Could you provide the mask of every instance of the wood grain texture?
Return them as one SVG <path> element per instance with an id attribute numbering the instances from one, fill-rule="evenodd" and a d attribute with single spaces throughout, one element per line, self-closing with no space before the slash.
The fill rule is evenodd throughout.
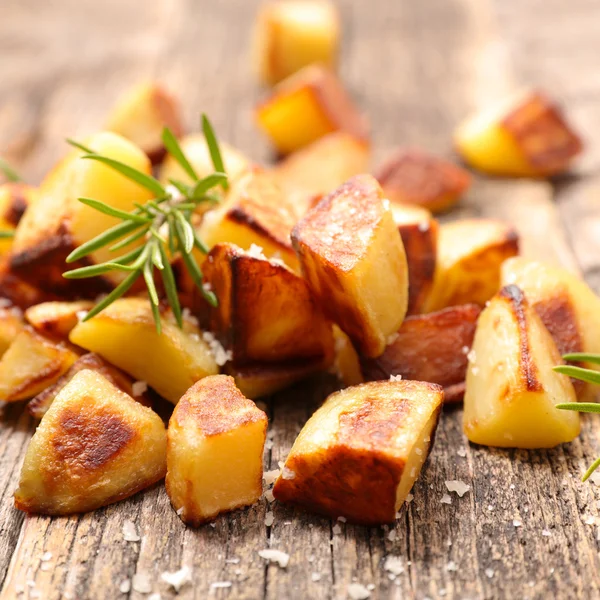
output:
<path id="1" fill-rule="evenodd" d="M 177 598 L 342 599 L 353 581 L 372 587 L 371 598 L 419 599 L 600 598 L 598 539 L 600 488 L 579 482 L 580 475 L 600 451 L 598 419 L 586 418 L 578 441 L 550 451 L 493 450 L 468 444 L 462 434 L 461 409 L 445 407 L 432 455 L 394 527 L 368 529 L 334 522 L 265 500 L 197 530 L 185 528 L 172 510 L 161 483 L 121 503 L 85 515 L 66 518 L 25 517 L 11 506 L 26 443 L 35 427 L 19 406 L 7 406 L 0 420 L 0 598 L 88 599 L 149 598 L 142 583 L 165 599 L 176 595 L 160 574 L 189 566 L 194 584 L 183 587 Z M 371 118 L 376 163 L 398 145 L 414 145 L 450 157 L 453 125 L 472 110 L 525 82 L 540 85 L 562 98 L 589 139 L 589 152 L 572 177 L 553 182 L 492 180 L 476 177 L 472 191 L 446 220 L 469 215 L 507 219 L 520 229 L 524 254 L 580 270 L 600 292 L 600 180 L 594 174 L 600 155 L 598 141 L 600 78 L 596 68 L 598 5 L 590 0 L 561 1 L 441 0 L 406 2 L 341 0 L 344 33 L 341 73 L 352 93 Z M 198 111 L 207 111 L 221 136 L 257 160 L 270 160 L 270 148 L 254 127 L 251 107 L 260 94 L 249 66 L 250 26 L 258 1 L 197 2 L 190 0 L 76 2 L 72 0 L 4 0 L 0 12 L 0 151 L 35 182 L 65 150 L 64 136 L 82 137 L 101 126 L 107 108 L 124 89 L 143 78 L 157 77 L 180 96 L 189 128 L 197 129 Z M 266 401 L 274 447 L 265 453 L 265 469 L 273 469 L 283 461 L 303 423 L 336 384 L 325 376 Z M 257 551 L 271 547 L 291 554 L 288 568 L 267 564 Z M 441 503 L 448 479 L 461 479 L 472 487 L 463 498 L 451 493 L 451 504 Z M 142 540 L 126 542 L 122 534 L 124 522 L 133 521 Z M 388 557 L 398 557 L 403 570 L 394 578 L 383 567 Z M 264 516 L 272 511 L 274 523 L 267 528 Z M 231 587 L 213 587 L 215 582 L 231 582 Z"/>

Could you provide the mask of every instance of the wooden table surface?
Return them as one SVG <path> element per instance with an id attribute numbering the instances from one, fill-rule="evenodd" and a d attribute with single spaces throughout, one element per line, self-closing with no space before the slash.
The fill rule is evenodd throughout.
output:
<path id="1" fill-rule="evenodd" d="M 162 484 L 120 503 L 86 515 L 64 518 L 26 517 L 12 506 L 23 454 L 35 425 L 18 404 L 3 408 L 0 427 L 0 598 L 85 599 L 148 598 L 139 582 L 150 581 L 149 589 L 167 599 L 176 594 L 159 576 L 187 565 L 192 569 L 193 583 L 181 589 L 178 598 L 317 599 L 348 597 L 348 586 L 355 581 L 371 588 L 371 598 L 464 599 L 600 598 L 600 484 L 578 481 L 586 466 L 600 453 L 598 418 L 585 418 L 582 435 L 574 443 L 546 451 L 511 451 L 469 446 L 461 430 L 461 409 L 444 410 L 431 458 L 395 526 L 373 529 L 334 523 L 266 500 L 196 530 L 185 528 L 172 510 Z M 524 254 L 579 269 L 600 292 L 600 82 L 598 29 L 600 5 L 596 0 L 422 0 L 342 0 L 343 46 L 341 73 L 354 96 L 371 117 L 376 161 L 398 144 L 412 144 L 450 156 L 452 127 L 469 111 L 522 84 L 540 85 L 562 100 L 587 142 L 587 151 L 574 173 L 553 182 L 479 179 L 453 215 L 497 216 L 512 221 L 522 234 Z M 251 109 L 260 92 L 250 71 L 249 38 L 256 2 L 248 0 L 103 0 L 2 0 L 0 7 L 0 150 L 34 182 L 66 151 L 65 136 L 79 137 L 100 127 L 108 107 L 125 88 L 142 78 L 159 78 L 182 98 L 189 128 L 197 128 L 199 111 L 207 111 L 221 136 L 258 160 L 270 160 L 269 148 L 253 125 Z M 332 388 L 330 379 L 306 384 L 267 401 L 274 446 L 265 456 L 265 469 L 277 468 L 309 414 Z M 440 503 L 446 480 L 461 479 L 472 487 L 462 499 L 453 494 L 451 505 Z M 270 547 L 290 554 L 287 569 L 265 564 L 257 551 Z M 403 569 L 394 579 L 383 567 L 387 556 L 400 557 Z M 123 522 L 134 521 L 142 541 L 124 541 Z M 265 526 L 266 511 L 274 512 L 273 526 Z M 232 582 L 230 587 L 210 587 L 214 582 Z"/>

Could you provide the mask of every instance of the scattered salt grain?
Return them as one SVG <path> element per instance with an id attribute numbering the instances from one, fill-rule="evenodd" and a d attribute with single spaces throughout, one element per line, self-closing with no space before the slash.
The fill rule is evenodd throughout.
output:
<path id="1" fill-rule="evenodd" d="M 460 457 L 466 457 L 467 453 L 465 448 L 462 447 L 457 450 L 457 455 Z"/>
<path id="2" fill-rule="evenodd" d="M 265 481 L 266 485 L 272 485 L 280 475 L 280 471 L 279 469 L 275 469 L 273 470 L 264 472 L 263 475 L 263 480 Z"/>
<path id="3" fill-rule="evenodd" d="M 284 466 L 281 473 L 282 479 L 287 480 L 292 480 L 296 477 L 296 473 L 292 470 L 285 466 Z"/>
<path id="4" fill-rule="evenodd" d="M 230 558 L 225 560 L 225 563 L 230 564 L 239 564 L 241 561 L 241 559 L 236 557 L 234 558 Z"/>
<path id="5" fill-rule="evenodd" d="M 321 574 L 316 572 L 313 572 L 311 575 L 311 580 L 314 582 L 316 582 L 320 581 L 321 578 Z"/>
<path id="6" fill-rule="evenodd" d="M 119 591 L 124 594 L 129 592 L 131 588 L 131 581 L 129 579 L 123 580 L 119 586 Z"/>
<path id="7" fill-rule="evenodd" d="M 223 589 L 232 587 L 232 582 L 230 581 L 217 581 L 219 582 L 215 582 L 211 583 L 211 589 Z"/>
<path id="8" fill-rule="evenodd" d="M 445 493 L 441 498 L 440 502 L 444 504 L 448 504 L 448 505 L 452 504 L 452 499 L 450 495 Z"/>
<path id="9" fill-rule="evenodd" d="M 479 372 L 479 368 L 474 366 L 471 369 L 472 374 L 475 376 L 477 376 Z"/>
<path id="10" fill-rule="evenodd" d="M 269 489 L 264 492 L 264 496 L 266 500 L 270 503 L 274 502 L 275 498 L 272 489 Z"/>
<path id="11" fill-rule="evenodd" d="M 542 536 L 546 537 L 550 537 L 551 536 L 551 532 L 547 529 L 543 529 L 545 530 L 542 530 Z"/>
<path id="12" fill-rule="evenodd" d="M 414 495 L 410 493 L 406 496 L 405 502 L 408 504 L 409 504 L 413 501 L 414 497 Z"/>
<path id="13" fill-rule="evenodd" d="M 515 489 L 515 485 L 514 484 L 510 484 L 509 489 L 513 490 Z"/>
<path id="14" fill-rule="evenodd" d="M 450 572 L 454 572 L 458 571 L 458 568 L 455 562 L 453 561 L 449 561 L 446 566 L 446 571 Z"/>
<path id="15" fill-rule="evenodd" d="M 53 555 L 52 554 L 50 551 L 46 552 L 41 556 L 41 561 L 45 562 L 51 560 Z"/>
<path id="16" fill-rule="evenodd" d="M 595 523 L 595 517 L 593 516 L 589 516 L 584 520 L 585 524 L 590 525 L 594 525 Z"/>
<path id="17" fill-rule="evenodd" d="M 271 450 L 273 448 L 274 444 L 273 440 L 271 439 L 267 439 L 265 442 L 265 447 L 267 450 Z"/>
<path id="18" fill-rule="evenodd" d="M 476 353 L 474 349 L 472 349 L 467 353 L 467 357 L 468 361 L 472 364 L 475 364 L 476 360 Z"/>
<path id="19" fill-rule="evenodd" d="M 221 344 L 211 332 L 203 332 L 202 336 L 204 341 L 208 344 L 210 351 L 214 358 L 217 365 L 222 366 L 228 362 L 232 360 L 232 355 L 231 351 L 226 351 Z"/>
<path id="20" fill-rule="evenodd" d="M 390 555 L 386 559 L 384 563 L 384 570 L 396 576 L 403 574 L 404 570 L 401 557 L 397 556 Z"/>
<path id="21" fill-rule="evenodd" d="M 469 351 L 470 351 L 470 347 L 466 345 L 461 348 L 463 354 L 468 355 Z"/>
<path id="22" fill-rule="evenodd" d="M 147 600 L 162 600 L 160 593 L 154 593 L 149 596 L 148 596 Z"/>
<path id="23" fill-rule="evenodd" d="M 342 533 L 342 529 L 340 525 L 336 523 L 332 528 L 332 531 L 333 535 L 339 535 Z"/>
<path id="24" fill-rule="evenodd" d="M 43 571 L 48 571 L 52 569 L 52 564 L 48 562 L 45 562 L 41 564 L 40 569 Z"/>
<path id="25" fill-rule="evenodd" d="M 397 537 L 397 533 L 395 530 L 391 530 L 387 536 L 389 541 L 395 541 Z"/>
<path id="26" fill-rule="evenodd" d="M 151 592 L 152 588 L 151 583 L 149 577 L 146 573 L 136 573 L 133 578 L 132 582 L 132 586 L 133 590 L 143 594 L 147 594 Z"/>
<path id="27" fill-rule="evenodd" d="M 522 522 L 520 520 L 516 519 L 515 518 L 512 522 L 512 523 L 515 528 L 520 527 L 522 526 Z"/>
<path id="28" fill-rule="evenodd" d="M 176 512 L 177 515 L 180 516 L 184 513 L 184 508 L 183 506 L 179 508 Z"/>
<path id="29" fill-rule="evenodd" d="M 123 537 L 125 541 L 130 542 L 137 542 L 141 539 L 137 532 L 135 524 L 131 520 L 126 520 L 123 524 L 122 531 Z"/>
<path id="30" fill-rule="evenodd" d="M 359 583 L 351 583 L 347 589 L 348 595 L 351 600 L 365 600 L 370 597 L 371 593 L 365 586 Z"/>
<path id="31" fill-rule="evenodd" d="M 493 578 L 495 573 L 493 569 L 489 568 L 485 570 L 485 574 L 489 579 Z"/>
<path id="32" fill-rule="evenodd" d="M 271 527 L 273 525 L 274 521 L 274 516 L 273 512 L 270 511 L 265 514 L 265 518 L 264 520 L 265 524 L 267 527 Z"/>
<path id="33" fill-rule="evenodd" d="M 142 395 L 147 391 L 148 387 L 148 386 L 147 382 L 143 381 L 137 381 L 133 383 L 132 388 L 132 392 L 134 397 L 138 397 Z"/>
<path id="34" fill-rule="evenodd" d="M 266 549 L 258 552 L 259 556 L 264 559 L 272 563 L 276 563 L 282 568 L 286 568 L 289 562 L 289 555 L 286 553 L 278 550 L 272 549 Z"/>
<path id="35" fill-rule="evenodd" d="M 87 316 L 88 312 L 89 311 L 82 310 L 81 311 L 77 311 L 76 314 L 77 320 L 81 322 Z"/>
<path id="36" fill-rule="evenodd" d="M 430 229 L 430 225 L 427 221 L 423 221 L 418 224 L 418 230 L 421 232 L 425 232 L 429 230 Z"/>
<path id="37" fill-rule="evenodd" d="M 399 375 L 390 375 L 390 379 L 389 380 L 393 382 L 397 382 L 402 380 L 402 375 L 398 374 Z"/>
<path id="38" fill-rule="evenodd" d="M 266 257 L 263 252 L 263 248 L 260 246 L 256 244 L 252 243 L 250 247 L 246 252 L 247 255 L 254 258 L 262 259 L 266 259 Z"/>
<path id="39" fill-rule="evenodd" d="M 181 588 L 192 581 L 191 573 L 191 569 L 185 564 L 180 570 L 173 572 L 163 572 L 161 575 L 161 579 L 171 586 L 178 593 Z"/>
<path id="40" fill-rule="evenodd" d="M 488 505 L 487 509 L 488 511 L 492 511 L 494 510 L 494 506 L 492 505 Z"/>
<path id="41" fill-rule="evenodd" d="M 460 480 L 446 480 L 445 483 L 446 487 L 449 492 L 455 492 L 459 497 L 463 497 L 465 493 L 467 493 L 470 489 L 469 485 Z"/>
<path id="42" fill-rule="evenodd" d="M 347 521 L 347 519 L 343 516 L 338 516 L 337 519 L 337 521 L 344 523 L 348 522 Z"/>

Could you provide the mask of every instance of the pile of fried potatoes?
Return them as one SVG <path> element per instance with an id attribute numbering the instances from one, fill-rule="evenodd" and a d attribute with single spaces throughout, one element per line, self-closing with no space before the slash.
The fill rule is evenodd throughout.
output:
<path id="1" fill-rule="evenodd" d="M 31 514 L 61 515 L 92 510 L 127 497 L 163 479 L 174 509 L 185 523 L 196 526 L 225 512 L 255 503 L 263 493 L 263 459 L 268 419 L 252 400 L 280 391 L 321 371 L 337 372 L 343 389 L 331 395 L 305 424 L 278 476 L 272 492 L 275 498 L 333 517 L 369 525 L 393 521 L 430 452 L 443 403 L 464 403 L 464 431 L 472 443 L 522 448 L 550 447 L 573 440 L 579 433 L 579 413 L 557 410 L 554 405 L 582 398 L 589 390 L 552 369 L 566 352 L 600 353 L 600 299 L 575 274 L 518 256 L 520 238 L 512 225 L 488 218 L 439 222 L 432 214 L 452 207 L 470 185 L 471 175 L 464 168 L 416 149 L 397 150 L 384 165 L 371 169 L 368 123 L 334 72 L 339 23 L 329 3 L 289 2 L 260 15 L 256 47 L 262 81 L 274 86 L 256 110 L 257 121 L 283 159 L 266 168 L 227 144 L 220 144 L 231 185 L 218 206 L 198 213 L 196 227 L 211 252 L 195 256 L 219 303 L 209 307 L 174 257 L 173 266 L 185 320 L 181 329 L 168 309 L 161 311 L 162 333 L 157 332 L 146 293 L 139 286 L 88 321 L 81 321 L 97 296 L 114 289 L 118 276 L 64 280 L 66 255 L 116 222 L 77 201 L 80 196 L 94 198 L 126 212 L 149 199 L 149 192 L 102 163 L 80 160 L 81 150 L 70 151 L 36 187 L 11 182 L 0 186 L 0 229 L 14 229 L 14 239 L 0 241 L 0 401 L 29 401 L 28 411 L 39 423 L 28 448 L 14 503 Z M 528 92 L 468 120 L 456 130 L 455 147 L 469 165 L 490 174 L 544 177 L 566 170 L 582 146 L 555 105 L 538 92 Z M 161 144 L 162 128 L 169 125 L 199 176 L 213 172 L 210 154 L 202 135 L 185 135 L 176 100 L 158 85 L 149 82 L 130 91 L 111 112 L 104 130 L 84 140 L 91 149 L 166 181 L 187 176 Z M 175 406 L 167 426 L 155 410 L 163 398 Z M 107 260 L 101 249 L 75 267 Z"/>

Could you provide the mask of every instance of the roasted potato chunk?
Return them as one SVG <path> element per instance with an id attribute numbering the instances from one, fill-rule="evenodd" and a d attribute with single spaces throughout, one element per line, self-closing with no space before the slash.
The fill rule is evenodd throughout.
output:
<path id="1" fill-rule="evenodd" d="M 181 148 L 198 176 L 202 178 L 212 174 L 215 170 L 204 135 L 195 133 L 184 136 L 180 141 Z M 226 143 L 219 141 L 219 145 L 223 160 L 225 169 L 231 181 L 236 179 L 252 166 L 251 161 L 238 150 Z M 165 159 L 160 169 L 160 179 L 163 184 L 168 184 L 171 178 L 181 182 L 191 184 L 192 180 L 175 158 L 169 155 Z"/>
<path id="2" fill-rule="evenodd" d="M 234 363 L 227 363 L 224 368 L 225 372 L 234 378 L 235 384 L 247 398 L 254 399 L 274 394 L 287 388 L 319 372 L 326 370 L 331 364 L 333 358 L 329 356 L 276 363 L 256 363 L 239 366 Z"/>
<path id="3" fill-rule="evenodd" d="M 425 304 L 423 312 L 432 312 L 451 306 L 472 303 L 483 305 L 498 291 L 500 284 L 500 269 L 503 261 L 518 254 L 519 246 L 518 234 L 513 227 L 503 222 L 489 219 L 467 219 L 444 224 L 439 229 L 437 263 L 433 288 Z"/>
<path id="4" fill-rule="evenodd" d="M 190 388 L 178 403 L 169 421 L 168 434 L 166 489 L 174 509 L 185 523 L 196 526 L 213 519 L 219 514 L 254 504 L 262 494 L 263 453 L 268 421 L 266 414 L 237 389 L 232 378 L 224 375 L 217 375 L 203 379 Z"/>
<path id="5" fill-rule="evenodd" d="M 10 271 L 9 256 L 0 259 L 0 297 L 8 301 L 23 310 L 40 303 L 59 299 L 56 295 L 50 292 L 44 291 L 24 281 L 20 278 Z"/>
<path id="6" fill-rule="evenodd" d="M 448 161 L 427 154 L 421 151 L 409 149 L 400 149 L 384 163 L 375 175 L 382 186 L 385 196 L 393 202 L 422 206 L 433 212 L 445 211 L 454 206 L 470 186 L 471 178 L 468 172 Z"/>
<path id="7" fill-rule="evenodd" d="M 24 281 L 45 291 L 69 297 L 85 295 L 91 297 L 110 289 L 123 274 L 108 275 L 85 280 L 66 280 L 62 275 L 66 268 L 65 259 L 73 249 L 104 231 L 118 222 L 116 218 L 102 213 L 78 201 L 78 197 L 87 197 L 102 201 L 117 209 L 128 211 L 133 210 L 136 202 L 143 203 L 151 198 L 152 193 L 108 166 L 96 161 L 81 159 L 82 151 L 75 149 L 46 176 L 39 190 L 39 196 L 34 206 L 26 211 L 16 231 L 10 258 L 10 270 Z M 120 161 L 145 173 L 150 174 L 151 166 L 146 155 L 134 144 L 112 132 L 101 132 L 90 137 L 85 143 L 95 152 Z M 96 251 L 87 259 L 73 263 L 72 268 L 115 258 L 105 246 Z"/>
<path id="8" fill-rule="evenodd" d="M 356 385 L 364 382 L 364 378 L 361 369 L 359 357 L 349 337 L 335 324 L 333 330 L 335 346 L 335 353 L 334 366 L 336 374 L 345 387 Z"/>
<path id="9" fill-rule="evenodd" d="M 185 332 L 176 325 L 171 315 L 161 316 L 162 334 L 157 333 L 149 301 L 139 298 L 123 298 L 116 301 L 99 314 L 88 321 L 79 323 L 71 332 L 70 337 L 72 342 L 100 356 L 138 380 L 144 381 L 167 400 L 176 403 L 189 387 L 201 378 L 218 373 L 218 366 L 202 333 L 193 323 L 188 323 Z"/>
<path id="10" fill-rule="evenodd" d="M 504 101 L 467 119 L 455 132 L 455 147 L 464 160 L 473 167 L 485 173 L 504 176 L 547 177 L 565 171 L 583 148 L 581 140 L 568 123 L 559 107 L 548 97 L 536 91 L 527 91 Z"/>
<path id="11" fill-rule="evenodd" d="M 368 140 L 368 123 L 355 105 L 337 77 L 325 67 L 314 65 L 302 69 L 276 86 L 269 97 L 258 105 L 256 112 L 257 123 L 267 135 L 279 153 L 283 155 L 288 154 L 308 145 L 327 134 L 337 131 L 346 131 L 359 140 Z"/>
<path id="12" fill-rule="evenodd" d="M 0 305 L 0 357 L 2 357 L 17 336 L 24 327 L 24 323 L 22 311 L 17 307 Z"/>
<path id="13" fill-rule="evenodd" d="M 47 302 L 32 306 L 25 311 L 25 317 L 27 321 L 34 329 L 43 334 L 52 337 L 63 338 L 67 338 L 70 332 L 78 322 L 80 316 L 90 310 L 93 306 L 92 301 L 76 301 L 74 302 Z"/>
<path id="14" fill-rule="evenodd" d="M 150 409 L 139 404 L 99 374 L 88 369 L 77 373 L 58 395 L 36 430 L 27 450 L 18 488 L 15 494 L 15 507 L 29 513 L 52 515 L 63 515 L 90 511 L 126 498 L 162 479 L 166 471 L 166 432 L 162 419 Z"/>
<path id="15" fill-rule="evenodd" d="M 423 381 L 438 384 L 444 388 L 444 402 L 456 402 L 462 400 L 465 388 L 465 380 L 468 359 L 467 355 L 472 345 L 478 317 L 481 309 L 475 304 L 448 308 L 438 312 L 407 317 L 394 338 L 380 357 L 374 359 L 362 358 L 361 363 L 362 372 L 366 380 L 386 380 L 393 376 L 401 375 L 403 379 Z"/>
<path id="16" fill-rule="evenodd" d="M 306 282 L 282 263 L 268 260 L 262 255 L 244 251 L 231 244 L 218 244 L 208 255 L 203 268 L 205 278 L 219 299 L 219 306 L 211 308 L 210 321 L 211 329 L 232 353 L 233 359 L 238 365 L 250 362 L 278 362 L 296 359 L 321 357 L 332 353 L 333 341 L 330 321 L 326 320 L 320 307 L 312 295 Z"/>
<path id="17" fill-rule="evenodd" d="M 28 206 L 33 203 L 36 197 L 36 189 L 25 184 L 19 183 L 5 183 L 0 186 L 0 230 L 5 232 L 12 231 L 16 228 Z M 4 256 L 9 252 L 12 245 L 12 239 L 0 239 L 0 257 Z"/>
<path id="18" fill-rule="evenodd" d="M 271 170 L 271 174 L 280 187 L 292 200 L 296 207 L 296 211 L 301 217 L 310 208 L 313 198 L 329 193 L 353 176 L 369 171 L 369 144 L 346 132 L 340 131 L 325 136 L 282 160 Z"/>
<path id="19" fill-rule="evenodd" d="M 42 419 L 59 393 L 73 378 L 79 372 L 85 370 L 95 371 L 104 377 L 111 383 L 143 405 L 151 407 L 152 403 L 150 396 L 145 387 L 145 382 L 136 382 L 129 376 L 104 360 L 98 355 L 90 353 L 82 356 L 76 360 L 67 372 L 52 385 L 44 390 L 29 401 L 27 407 L 29 414 L 38 419 Z"/>
<path id="20" fill-rule="evenodd" d="M 12 402 L 31 398 L 57 381 L 71 366 L 78 358 L 77 351 L 67 343 L 48 339 L 36 332 L 30 326 L 25 326 L 18 334 L 0 360 L 0 401 Z"/>
<path id="21" fill-rule="evenodd" d="M 367 356 L 379 356 L 384 350 L 388 336 L 397 331 L 406 313 L 408 298 L 408 276 L 406 256 L 387 201 L 383 201 L 381 187 L 369 174 L 353 178 L 326 197 L 297 224 L 292 233 L 292 239 L 300 260 L 302 271 L 311 288 L 330 318 L 338 324 L 350 337 L 358 350 Z"/>
<path id="22" fill-rule="evenodd" d="M 110 113 L 105 126 L 107 130 L 118 134 L 134 143 L 146 153 L 154 165 L 160 163 L 166 154 L 166 150 L 162 141 L 163 128 L 168 127 L 179 138 L 183 133 L 183 125 L 179 107 L 174 97 L 156 82 L 145 82 L 135 86 L 127 91 L 117 102 Z"/>
<path id="23" fill-rule="evenodd" d="M 320 409 L 316 411 L 303 428 L 293 446 L 273 490 L 274 497 L 283 502 L 290 502 L 333 518 L 341 516 L 354 523 L 373 525 L 391 522 L 410 491 L 430 451 L 443 399 L 442 387 L 433 384 L 409 381 L 368 382 L 332 394 Z"/>
<path id="24" fill-rule="evenodd" d="M 329 0 L 295 0 L 283 2 L 272 1 L 262 6 L 258 15 L 254 32 L 254 59 L 258 75 L 262 83 L 269 85 L 275 84 L 306 66 L 316 63 L 322 64 L 333 70 L 336 66 L 339 46 L 340 30 L 340 19 L 336 7 Z"/>
<path id="25" fill-rule="evenodd" d="M 418 314 L 422 312 L 432 288 L 434 280 L 437 260 L 438 232 L 438 221 L 434 219 L 429 211 L 419 207 L 394 203 L 391 207 L 394 219 L 402 239 L 407 259 L 409 286 L 409 294 L 407 315 Z"/>
<path id="26" fill-rule="evenodd" d="M 294 270 L 298 269 L 296 256 L 291 245 L 290 233 L 297 220 L 293 207 L 288 201 L 282 191 L 274 182 L 270 175 L 259 169 L 254 169 L 238 179 L 232 186 L 227 200 L 218 208 L 207 213 L 199 229 L 200 236 L 209 247 L 222 242 L 233 243 L 245 250 L 249 250 L 253 244 L 259 246 L 268 258 L 280 258 Z"/>
<path id="27" fill-rule="evenodd" d="M 571 441 L 580 433 L 579 413 L 556 409 L 555 404 L 576 401 L 575 391 L 569 377 L 553 371 L 553 367 L 562 363 L 562 359 L 550 334 L 520 288 L 514 285 L 503 287 L 481 314 L 476 331 L 473 348 L 469 356 L 464 403 L 464 431 L 471 442 L 492 446 L 519 448 L 547 448 Z"/>

